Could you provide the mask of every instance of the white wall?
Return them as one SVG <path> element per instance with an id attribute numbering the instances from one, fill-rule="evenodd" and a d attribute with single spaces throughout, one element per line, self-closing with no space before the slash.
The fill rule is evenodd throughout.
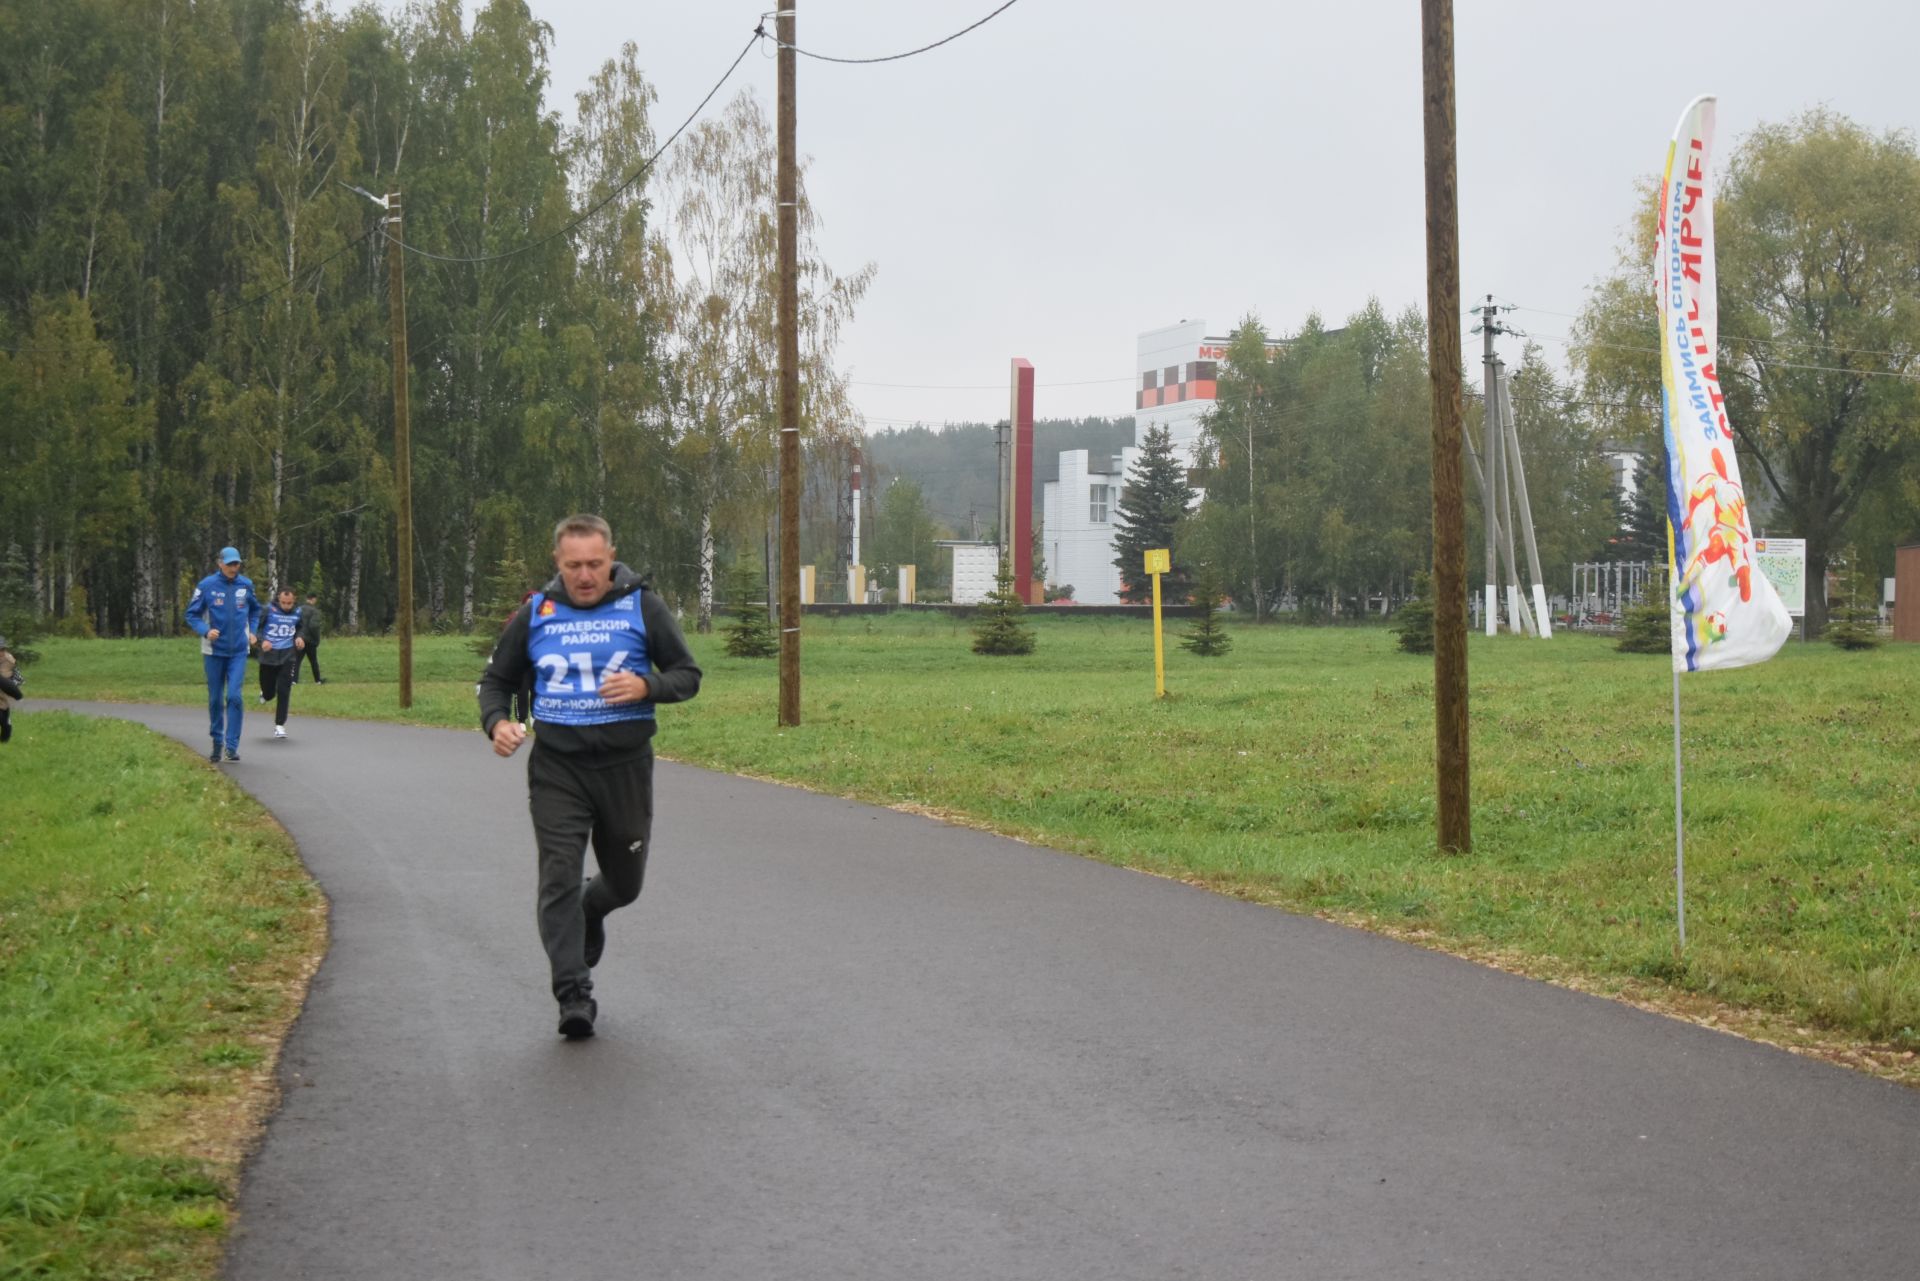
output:
<path id="1" fill-rule="evenodd" d="M 991 545 L 979 546 L 956 546 L 952 548 L 954 563 L 952 579 L 952 603 L 957 604 L 980 604 L 996 586 L 998 570 L 997 549 Z"/>
<path id="2" fill-rule="evenodd" d="M 1119 604 L 1120 575 L 1113 562 L 1113 519 L 1116 514 L 1122 473 L 1089 472 L 1089 450 L 1066 451 L 1059 455 L 1060 479 L 1045 485 L 1044 502 L 1048 581 L 1052 585 L 1072 584 L 1075 602 L 1090 604 Z M 1098 484 L 1110 486 L 1107 521 L 1099 523 L 1091 521 L 1091 486 Z M 1122 453 L 1127 462 L 1136 451 L 1128 450 Z"/>

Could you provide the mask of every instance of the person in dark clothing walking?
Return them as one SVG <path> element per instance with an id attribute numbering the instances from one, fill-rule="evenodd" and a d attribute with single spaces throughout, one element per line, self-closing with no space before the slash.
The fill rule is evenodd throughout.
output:
<path id="1" fill-rule="evenodd" d="M 273 739 L 285 739 L 291 687 L 298 669 L 301 653 L 307 645 L 305 611 L 297 605 L 293 588 L 281 587 L 263 616 L 259 641 L 259 657 L 261 701 L 276 700 Z"/>
<path id="2" fill-rule="evenodd" d="M 251 581 L 241 573 L 241 555 L 235 547 L 221 548 L 218 571 L 200 580 L 185 610 L 186 623 L 200 636 L 204 672 L 208 688 L 211 746 L 209 760 L 220 761 L 223 747 L 226 761 L 237 762 L 243 715 L 246 662 L 262 611 Z"/>
<path id="3" fill-rule="evenodd" d="M 22 688 L 23 680 L 18 671 L 18 663 L 14 654 L 8 649 L 5 637 L 0 635 L 0 743 L 7 743 L 12 737 L 11 706 L 24 697 Z"/>
<path id="4" fill-rule="evenodd" d="M 516 610 L 498 642 L 477 690 L 481 723 L 497 756 L 510 758 L 529 734 L 511 715 L 513 694 L 530 672 L 533 678 L 534 745 L 527 764 L 529 803 L 538 854 L 537 920 L 560 1013 L 559 1032 L 570 1039 L 592 1036 L 598 1011 L 591 974 L 604 951 L 606 915 L 635 901 L 641 890 L 651 840 L 654 707 L 695 697 L 702 675 L 672 614 L 640 576 L 616 559 L 609 526 L 599 516 L 575 515 L 557 525 L 553 549 L 557 575 Z M 582 887 L 586 845 L 591 838 L 599 874 Z"/>
<path id="5" fill-rule="evenodd" d="M 323 619 L 315 594 L 308 593 L 302 611 L 306 619 L 305 643 L 303 651 L 304 659 L 310 666 L 315 684 L 325 684 L 318 663 L 318 651 L 322 637 Z M 300 662 L 295 660 L 293 679 L 296 684 L 299 680 Z"/>

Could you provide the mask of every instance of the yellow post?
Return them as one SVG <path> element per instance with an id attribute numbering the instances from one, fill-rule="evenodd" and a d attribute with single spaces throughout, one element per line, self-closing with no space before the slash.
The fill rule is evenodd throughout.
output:
<path id="1" fill-rule="evenodd" d="M 1156 699 L 1165 697 L 1164 660 L 1161 605 L 1161 575 L 1170 572 L 1170 549 L 1148 549 L 1144 555 L 1144 570 L 1152 579 L 1154 653 L 1156 688 Z"/>

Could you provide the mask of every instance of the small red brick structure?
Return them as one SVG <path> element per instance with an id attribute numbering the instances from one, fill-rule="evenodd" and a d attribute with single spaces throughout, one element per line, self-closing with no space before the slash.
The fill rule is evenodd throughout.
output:
<path id="1" fill-rule="evenodd" d="M 1896 641 L 1920 642 L 1920 544 L 1912 544 L 1896 549 L 1895 598 L 1893 613 L 1893 636 Z"/>

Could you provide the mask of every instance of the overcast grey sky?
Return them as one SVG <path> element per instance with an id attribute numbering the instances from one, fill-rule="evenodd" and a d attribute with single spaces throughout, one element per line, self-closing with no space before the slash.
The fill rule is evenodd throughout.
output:
<path id="1" fill-rule="evenodd" d="M 927 55 L 870 67 L 798 61 L 798 123 L 825 259 L 839 271 L 872 260 L 878 277 L 842 344 L 841 361 L 870 427 L 1003 417 L 1009 357 L 1035 361 L 1040 417 L 1131 414 L 1136 335 L 1192 317 L 1223 333 L 1248 312 L 1286 333 L 1316 309 L 1334 324 L 1375 296 L 1391 312 L 1425 303 L 1419 10 L 1415 0 L 1306 4 L 1235 0 L 1174 4 L 1127 0 L 1022 0 L 982 28 Z M 1722 152 L 1753 127 L 1823 103 L 1876 130 L 1920 126 L 1920 4 L 1851 0 L 1827 3 L 1456 0 L 1462 287 L 1469 302 L 1488 292 L 1526 307 L 1509 318 L 1556 354 L 1589 284 L 1612 265 L 1634 203 L 1634 180 L 1657 170 L 1679 111 L 1698 92 L 1719 94 Z M 552 104 L 571 117 L 573 92 L 628 38 L 661 96 L 653 119 L 662 137 L 691 110 L 749 36 L 769 0 L 528 0 L 554 31 Z M 1002 0 L 797 0 L 798 46 L 823 53 L 864 58 L 920 46 L 978 20 Z M 776 73 L 770 43 L 750 55 L 722 96 L 752 87 L 772 117 Z"/>

